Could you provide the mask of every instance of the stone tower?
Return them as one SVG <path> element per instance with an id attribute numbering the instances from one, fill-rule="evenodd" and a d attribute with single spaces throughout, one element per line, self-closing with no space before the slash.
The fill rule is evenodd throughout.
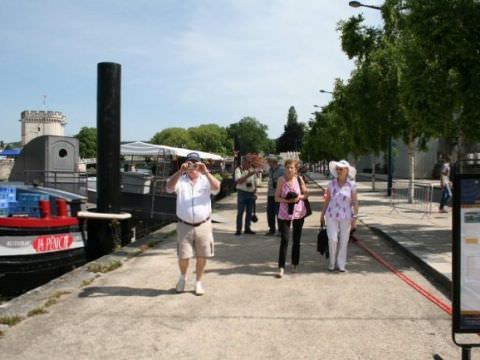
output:
<path id="1" fill-rule="evenodd" d="M 45 135 L 51 135 L 64 136 L 64 128 L 67 122 L 67 118 L 62 112 L 54 111 L 23 111 L 21 114 L 21 125 L 22 147 L 35 137 Z"/>

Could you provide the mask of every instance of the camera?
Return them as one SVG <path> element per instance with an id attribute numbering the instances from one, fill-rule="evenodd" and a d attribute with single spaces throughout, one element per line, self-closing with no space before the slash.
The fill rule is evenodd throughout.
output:
<path id="1" fill-rule="evenodd" d="M 188 170 L 192 170 L 196 169 L 197 165 L 196 163 L 189 163 L 188 166 Z"/>
<path id="2" fill-rule="evenodd" d="M 288 200 L 294 199 L 299 195 L 295 192 L 291 191 L 286 194 L 285 199 Z M 293 214 L 294 206 L 296 204 L 292 203 L 288 203 L 288 214 L 291 215 Z"/>

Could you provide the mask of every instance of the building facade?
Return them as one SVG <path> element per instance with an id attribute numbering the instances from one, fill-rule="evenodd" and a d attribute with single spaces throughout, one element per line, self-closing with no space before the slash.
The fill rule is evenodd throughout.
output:
<path id="1" fill-rule="evenodd" d="M 67 118 L 62 112 L 56 111 L 23 111 L 21 114 L 21 131 L 22 147 L 34 138 L 44 135 L 49 135 L 64 136 L 64 128 L 67 122 Z"/>
<path id="2" fill-rule="evenodd" d="M 456 161 L 458 154 L 458 147 L 454 146 L 449 146 L 445 140 L 441 138 L 431 139 L 426 145 L 427 149 L 426 151 L 415 150 L 415 172 L 414 177 L 420 179 L 438 179 L 441 166 L 446 155 L 450 156 L 452 161 Z M 409 178 L 409 165 L 408 148 L 406 144 L 400 140 L 394 140 L 393 151 L 393 174 L 394 178 Z M 386 172 L 386 155 L 383 153 L 378 156 L 362 156 L 355 162 L 358 172 L 371 172 L 374 163 L 377 169 L 381 172 Z M 480 159 L 480 143 L 465 145 L 464 151 L 466 159 Z"/>

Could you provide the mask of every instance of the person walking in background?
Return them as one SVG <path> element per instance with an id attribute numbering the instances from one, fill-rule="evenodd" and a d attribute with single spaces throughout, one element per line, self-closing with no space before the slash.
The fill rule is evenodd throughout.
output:
<path id="1" fill-rule="evenodd" d="M 303 180 L 298 174 L 296 160 L 287 160 L 285 163 L 285 172 L 283 176 L 278 179 L 275 194 L 275 201 L 279 203 L 278 221 L 281 238 L 278 263 L 279 271 L 276 277 L 282 278 L 284 274 L 291 225 L 293 229 L 292 238 L 293 242 L 292 249 L 292 272 L 296 272 L 300 257 L 300 245 L 302 230 L 306 213 L 306 207 L 303 200 L 308 198 L 308 190 Z"/>
<path id="2" fill-rule="evenodd" d="M 267 161 L 269 166 L 268 177 L 267 209 L 267 218 L 269 229 L 265 236 L 275 235 L 276 227 L 277 218 L 279 207 L 279 203 L 275 201 L 275 195 L 276 185 L 280 177 L 284 175 L 285 169 L 279 163 L 278 157 L 274 155 L 267 156 Z"/>
<path id="3" fill-rule="evenodd" d="M 449 212 L 445 208 L 449 200 L 452 196 L 450 177 L 450 157 L 447 155 L 441 169 L 440 178 L 440 184 L 442 191 L 442 195 L 440 201 L 439 212 L 444 213 Z"/>
<path id="4" fill-rule="evenodd" d="M 251 228 L 251 222 L 253 207 L 256 197 L 257 182 L 256 179 L 256 171 L 252 167 L 250 161 L 246 158 L 244 158 L 240 166 L 236 168 L 234 180 L 236 184 L 237 196 L 237 206 L 236 229 L 235 235 L 241 235 L 243 224 L 243 217 L 245 212 L 245 234 L 256 234 Z"/>
<path id="5" fill-rule="evenodd" d="M 356 169 L 349 164 L 345 159 L 340 161 L 331 161 L 329 164 L 329 170 L 334 178 L 329 182 L 321 215 L 320 221 L 322 226 L 326 225 L 329 243 L 329 271 L 334 271 L 336 266 L 341 273 L 346 271 L 347 248 L 350 236 L 350 231 L 356 227 L 356 222 L 358 214 L 358 203 L 356 187 L 354 180 L 356 173 Z"/>
<path id="6" fill-rule="evenodd" d="M 212 257 L 214 253 L 214 243 L 211 219 L 211 195 L 220 192 L 220 183 L 208 170 L 205 164 L 201 160 L 198 153 L 192 152 L 187 155 L 186 160 L 181 166 L 179 170 L 167 180 L 166 189 L 169 193 L 176 192 L 177 196 L 176 204 L 177 226 L 177 252 L 180 271 L 180 276 L 175 289 L 179 293 L 184 291 L 189 263 L 189 259 L 196 255 L 196 274 L 195 295 L 204 295 L 204 290 L 201 282 L 208 257 Z"/>

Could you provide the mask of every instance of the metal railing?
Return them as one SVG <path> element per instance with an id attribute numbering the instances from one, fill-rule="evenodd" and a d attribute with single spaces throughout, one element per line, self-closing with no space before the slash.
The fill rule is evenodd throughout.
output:
<path id="1" fill-rule="evenodd" d="M 421 218 L 427 217 L 431 216 L 433 207 L 434 184 L 426 182 L 414 182 L 413 187 L 413 197 L 410 196 L 409 180 L 394 180 L 392 184 L 391 207 L 391 213 L 395 212 L 399 213 L 399 210 L 422 214 Z"/>
<path id="2" fill-rule="evenodd" d="M 87 196 L 88 192 L 88 175 L 84 172 L 62 171 L 29 170 L 24 172 L 24 181 L 26 184 L 42 186 L 70 192 L 84 196 Z"/>

